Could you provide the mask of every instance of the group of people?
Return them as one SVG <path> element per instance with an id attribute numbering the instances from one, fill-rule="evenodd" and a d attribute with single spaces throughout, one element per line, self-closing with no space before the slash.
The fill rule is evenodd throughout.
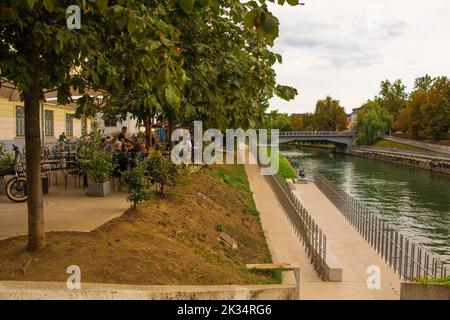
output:
<path id="1" fill-rule="evenodd" d="M 119 135 L 115 139 L 103 132 L 101 140 L 102 142 L 102 148 L 107 152 L 112 152 L 114 160 L 117 164 L 117 173 L 125 171 L 129 168 L 134 166 L 136 157 L 140 156 L 142 157 L 146 157 L 148 153 L 146 147 L 145 139 L 135 134 L 132 135 L 130 140 L 127 137 L 128 127 L 123 127 Z"/>

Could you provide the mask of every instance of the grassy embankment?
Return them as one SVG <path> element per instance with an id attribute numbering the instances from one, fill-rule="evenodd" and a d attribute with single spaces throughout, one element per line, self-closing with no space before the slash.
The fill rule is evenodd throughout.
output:
<path id="1" fill-rule="evenodd" d="M 390 149 L 395 148 L 401 151 L 401 150 L 408 151 L 413 151 L 422 152 L 425 150 L 420 148 L 403 144 L 388 140 L 379 140 L 372 146 L 375 147 L 385 149 Z"/>
<path id="2" fill-rule="evenodd" d="M 279 160 L 279 170 L 278 174 L 285 179 L 294 179 L 298 177 L 296 172 L 289 161 L 285 156 L 278 152 Z M 268 148 L 267 150 L 268 156 L 271 156 L 272 152 L 272 148 Z"/>
<path id="3" fill-rule="evenodd" d="M 271 263 L 271 258 L 249 186 L 244 166 L 211 166 L 185 176 L 176 188 L 169 189 L 165 196 L 156 198 L 136 210 L 130 210 L 120 217 L 109 222 L 89 233 L 65 232 L 47 233 L 47 246 L 43 251 L 33 254 L 26 251 L 27 238 L 23 236 L 0 241 L 0 280 L 65 282 L 68 276 L 66 272 L 68 266 L 75 265 L 80 266 L 83 283 L 101 283 L 155 285 L 179 285 L 268 284 L 281 282 L 280 272 L 249 272 L 244 265 L 250 263 Z M 233 250 L 218 239 L 219 233 L 218 226 L 237 241 L 239 249 Z"/>

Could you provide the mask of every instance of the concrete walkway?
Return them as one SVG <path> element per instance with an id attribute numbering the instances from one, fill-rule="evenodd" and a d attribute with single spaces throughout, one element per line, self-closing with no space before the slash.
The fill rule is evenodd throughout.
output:
<path id="1" fill-rule="evenodd" d="M 115 191 L 113 194 L 105 198 L 92 198 L 87 196 L 81 187 L 74 187 L 74 182 L 73 177 L 69 179 L 70 184 L 68 190 L 64 189 L 63 181 L 62 177 L 59 177 L 59 186 L 55 186 L 51 188 L 49 194 L 44 196 L 45 224 L 45 232 L 62 231 L 89 232 L 111 220 L 122 215 L 130 206 L 126 199 L 128 193 Z M 8 238 L 27 234 L 28 223 L 26 203 L 17 204 L 12 202 L 2 193 L 0 196 L 0 239 Z"/>
<path id="2" fill-rule="evenodd" d="M 299 191 L 300 195 L 307 200 L 307 208 L 311 207 L 315 211 L 309 213 L 314 216 L 316 211 L 331 212 L 335 210 L 334 215 L 323 228 L 329 238 L 329 228 L 333 225 L 332 220 L 347 233 L 347 241 L 341 240 L 341 245 L 336 247 L 338 257 L 343 256 L 340 261 L 344 268 L 344 281 L 339 283 L 323 282 L 316 273 L 299 240 L 265 177 L 260 175 L 259 167 L 255 165 L 246 165 L 246 169 L 256 206 L 260 213 L 262 226 L 265 232 L 267 241 L 275 263 L 296 263 L 300 265 L 301 287 L 300 297 L 304 300 L 355 300 L 362 299 L 366 300 L 379 299 L 399 299 L 399 292 L 400 282 L 397 277 L 383 268 L 384 264 L 359 235 L 351 233 L 352 228 L 326 198 L 320 192 L 317 188 L 313 191 L 315 198 L 309 192 L 303 196 L 303 189 Z M 366 273 L 367 267 L 376 264 L 381 265 L 383 273 L 383 283 L 382 290 L 372 291 L 367 288 L 366 281 L 368 276 Z M 291 272 L 283 277 L 283 283 L 294 283 L 294 278 Z M 338 239 L 333 234 L 330 239 Z M 322 204 L 327 204 L 324 208 L 320 208 Z M 321 221 L 316 220 L 322 228 Z M 391 284 L 395 289 L 391 289 Z"/>
<path id="3" fill-rule="evenodd" d="M 327 243 L 337 257 L 343 268 L 343 281 L 341 285 L 351 295 L 361 299 L 399 299 L 401 282 L 399 278 L 393 271 L 368 243 L 348 222 L 338 210 L 318 188 L 313 182 L 308 184 L 297 184 L 294 193 L 302 203 L 327 236 Z M 367 286 L 368 275 L 367 271 L 370 266 L 376 266 L 380 268 L 381 274 L 381 290 L 369 290 Z"/>

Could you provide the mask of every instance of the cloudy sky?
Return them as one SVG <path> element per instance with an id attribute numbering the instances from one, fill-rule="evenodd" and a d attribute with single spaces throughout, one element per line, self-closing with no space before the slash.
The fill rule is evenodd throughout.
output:
<path id="1" fill-rule="evenodd" d="M 279 83 L 295 86 L 300 94 L 295 101 L 287 102 L 274 98 L 271 102 L 271 108 L 290 113 L 300 113 L 314 111 L 316 101 L 329 95 L 338 100 L 349 111 L 378 94 L 380 82 L 385 79 L 393 80 L 401 78 L 410 90 L 416 77 L 429 73 L 431 76 L 450 75 L 450 0 L 303 0 L 307 5 L 299 7 L 279 6 L 271 5 L 271 9 L 281 22 L 280 37 L 275 44 L 274 51 L 283 54 L 284 63 L 276 67 Z"/>

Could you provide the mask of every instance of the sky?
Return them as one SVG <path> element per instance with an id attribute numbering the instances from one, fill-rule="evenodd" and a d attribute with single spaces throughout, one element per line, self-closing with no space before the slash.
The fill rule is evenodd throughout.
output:
<path id="1" fill-rule="evenodd" d="M 349 114 L 353 108 L 360 107 L 364 102 L 378 94 L 381 81 L 402 79 L 410 91 L 415 79 L 426 74 L 433 76 L 450 76 L 450 0 L 301 0 L 307 5 L 294 7 L 288 6 L 270 5 L 270 9 L 280 21 L 280 35 L 272 50 L 283 55 L 283 64 L 275 66 L 278 83 L 293 86 L 299 90 L 299 96 L 293 101 L 287 102 L 277 98 L 271 99 L 271 108 L 287 113 L 314 112 L 316 101 L 330 95 L 339 101 Z"/>

